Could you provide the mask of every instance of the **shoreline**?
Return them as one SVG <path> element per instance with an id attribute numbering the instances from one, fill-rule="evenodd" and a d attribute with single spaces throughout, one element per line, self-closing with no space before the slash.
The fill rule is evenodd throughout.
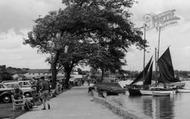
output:
<path id="1" fill-rule="evenodd" d="M 137 113 L 139 112 L 132 111 L 128 109 L 123 107 L 119 104 L 118 104 L 110 99 L 104 98 L 99 97 L 97 93 L 98 92 L 92 92 L 94 93 L 93 100 L 94 102 L 102 104 L 104 106 L 117 115 L 118 115 L 124 118 L 125 119 L 151 119 L 151 118 L 145 115 L 139 114 Z"/>

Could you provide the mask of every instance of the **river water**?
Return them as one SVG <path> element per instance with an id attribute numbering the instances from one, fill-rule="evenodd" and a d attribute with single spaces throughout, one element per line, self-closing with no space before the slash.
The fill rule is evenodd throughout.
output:
<path id="1" fill-rule="evenodd" d="M 120 102 L 126 108 L 131 110 L 131 111 L 143 114 L 153 119 L 190 119 L 190 93 L 178 93 L 173 96 L 162 96 L 160 97 L 148 96 L 130 97 L 128 94 L 124 96 L 120 96 L 119 98 Z M 190 82 L 186 82 L 186 88 L 190 87 Z"/>

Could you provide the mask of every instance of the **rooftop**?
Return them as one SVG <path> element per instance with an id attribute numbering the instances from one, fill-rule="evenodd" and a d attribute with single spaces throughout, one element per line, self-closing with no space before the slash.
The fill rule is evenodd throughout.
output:
<path id="1" fill-rule="evenodd" d="M 27 71 L 29 72 L 27 73 L 50 73 L 50 69 L 31 69 Z"/>

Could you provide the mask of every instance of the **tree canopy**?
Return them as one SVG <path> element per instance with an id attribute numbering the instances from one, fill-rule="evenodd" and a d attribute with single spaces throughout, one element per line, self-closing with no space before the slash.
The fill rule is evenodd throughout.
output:
<path id="1" fill-rule="evenodd" d="M 28 33 L 28 38 L 25 39 L 24 43 L 37 48 L 43 53 L 51 54 L 52 73 L 56 75 L 56 71 L 58 64 L 64 67 L 64 71 L 69 75 L 70 71 L 74 66 L 83 61 L 95 68 L 102 68 L 111 70 L 120 69 L 125 62 L 122 61 L 128 48 L 132 45 L 135 45 L 140 48 L 144 47 L 146 41 L 141 39 L 142 32 L 134 28 L 134 24 L 130 20 L 131 15 L 126 9 L 131 8 L 134 2 L 133 0 L 69 0 L 63 0 L 62 2 L 66 5 L 66 9 L 60 9 L 57 11 L 50 12 L 45 16 L 41 18 L 41 17 L 35 20 L 35 24 L 33 30 Z M 69 47 L 67 52 L 65 52 L 65 46 Z"/>

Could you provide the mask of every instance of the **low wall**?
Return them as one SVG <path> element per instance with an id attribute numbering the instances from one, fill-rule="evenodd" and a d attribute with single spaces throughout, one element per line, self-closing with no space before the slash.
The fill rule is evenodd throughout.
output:
<path id="1" fill-rule="evenodd" d="M 135 115 L 135 112 L 131 112 L 125 108 L 121 106 L 120 105 L 115 103 L 115 102 L 108 100 L 105 98 L 103 98 L 99 97 L 97 93 L 95 92 L 94 91 L 93 101 L 94 101 L 103 105 L 109 109 L 114 113 L 124 118 L 125 119 L 152 119 L 149 117 L 144 115 L 143 117 L 141 113 L 139 117 L 139 115 L 137 112 Z"/>

